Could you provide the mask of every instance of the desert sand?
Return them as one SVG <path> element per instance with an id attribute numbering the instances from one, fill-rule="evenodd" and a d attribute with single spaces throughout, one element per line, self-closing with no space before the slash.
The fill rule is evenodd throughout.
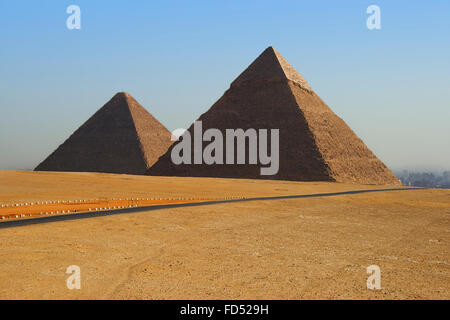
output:
<path id="1" fill-rule="evenodd" d="M 0 229 L 0 299 L 342 299 L 450 299 L 450 190 L 418 189 L 311 198 L 242 202 L 193 207 L 164 209 Z M 324 182 L 307 182 L 206 178 L 157 177 L 108 174 L 0 171 L 0 204 L 8 204 L 41 201 L 124 198 L 129 197 L 202 197 L 206 198 L 251 197 L 308 194 L 382 188 L 387 187 Z M 366 285 L 366 267 L 376 264 L 381 268 L 381 290 L 367 290 Z M 77 264 L 81 269 L 81 290 L 69 290 L 66 286 L 66 267 Z"/>

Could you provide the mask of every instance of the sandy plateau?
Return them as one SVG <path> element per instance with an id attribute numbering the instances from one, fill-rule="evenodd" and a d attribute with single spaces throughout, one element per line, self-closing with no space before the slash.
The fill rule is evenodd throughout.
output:
<path id="1" fill-rule="evenodd" d="M 241 202 L 192 207 L 164 209 L 0 229 L 0 299 L 306 299 L 358 299 L 402 299 L 450 299 L 450 190 L 418 189 L 307 198 Z M 11 206 L 20 203 L 85 200 L 107 201 L 130 198 L 199 199 L 216 199 L 309 194 L 369 189 L 381 189 L 387 187 L 337 183 L 270 181 L 237 179 L 158 177 L 88 173 L 71 173 L 0 171 L 0 204 Z M 381 268 L 381 290 L 367 290 L 366 285 L 366 267 L 376 264 Z M 69 290 L 66 286 L 66 267 L 77 264 L 81 269 L 81 290 Z"/>

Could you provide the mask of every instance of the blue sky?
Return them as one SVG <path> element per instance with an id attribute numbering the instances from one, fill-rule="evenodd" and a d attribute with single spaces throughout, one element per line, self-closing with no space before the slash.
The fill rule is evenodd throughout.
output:
<path id="1" fill-rule="evenodd" d="M 316 92 L 366 143 L 391 169 L 450 170 L 450 1 L 442 0 L 428 1 L 243 1 L 98 1 L 45 1 L 0 0 L 0 151 L 0 169 L 32 169 L 118 91 L 127 91 L 170 130 L 187 126 L 210 107 L 224 92 L 232 81 L 268 46 L 272 45 L 302 74 Z M 66 9 L 71 3 L 81 7 L 81 30 L 67 30 L 66 25 Z M 376 3 L 381 9 L 381 30 L 367 30 L 366 25 L 366 7 Z"/>

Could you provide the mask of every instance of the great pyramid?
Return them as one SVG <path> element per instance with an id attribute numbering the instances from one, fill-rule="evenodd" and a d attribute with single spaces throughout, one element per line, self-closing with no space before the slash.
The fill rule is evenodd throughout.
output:
<path id="1" fill-rule="evenodd" d="M 399 180 L 394 175 L 367 147 L 356 135 L 341 118 L 336 115 L 314 92 L 305 80 L 273 47 L 269 47 L 236 79 L 232 82 L 230 87 L 218 101 L 197 120 L 202 120 L 203 132 L 209 128 L 218 128 L 225 137 L 225 129 L 279 129 L 279 170 L 276 175 L 268 176 L 260 175 L 260 165 L 242 164 L 225 165 L 213 164 L 173 164 L 171 160 L 171 150 L 179 141 L 173 144 L 169 149 L 146 173 L 153 175 L 220 177 L 274 179 L 306 181 L 332 181 L 368 184 L 399 184 Z M 188 130 L 193 140 L 193 124 Z M 203 149 L 207 143 L 203 142 Z"/>
<path id="2" fill-rule="evenodd" d="M 171 144 L 171 133 L 156 119 L 149 113 L 128 93 L 119 92 L 78 129 L 61 145 L 41 163 L 34 169 L 38 171 L 65 171 L 143 174 L 168 148 Z"/>

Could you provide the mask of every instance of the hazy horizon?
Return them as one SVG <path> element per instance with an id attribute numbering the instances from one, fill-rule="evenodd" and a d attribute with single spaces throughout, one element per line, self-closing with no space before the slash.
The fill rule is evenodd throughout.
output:
<path id="1" fill-rule="evenodd" d="M 234 79 L 268 46 L 273 45 L 306 80 L 312 88 L 355 132 L 378 157 L 393 171 L 405 170 L 438 172 L 450 170 L 450 89 L 450 83 L 449 2 L 413 3 L 406 1 L 354 1 L 350 3 L 293 1 L 223 2 L 210 1 L 158 3 L 89 1 L 29 2 L 19 0 L 0 4 L 1 71 L 0 122 L 0 170 L 31 170 L 42 161 L 118 91 L 127 91 L 168 129 L 186 128 L 222 96 Z M 381 30 L 368 30 L 366 26 L 366 9 L 371 3 L 381 7 Z M 71 3 L 81 7 L 81 30 L 70 30 L 66 28 L 67 8 Z"/>

